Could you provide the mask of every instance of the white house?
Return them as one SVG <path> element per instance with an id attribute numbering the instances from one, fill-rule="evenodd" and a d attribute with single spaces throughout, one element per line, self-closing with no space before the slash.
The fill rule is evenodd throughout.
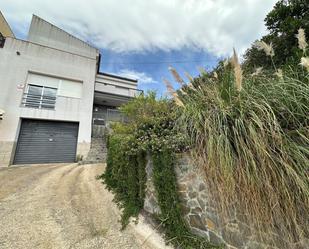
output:
<path id="1" fill-rule="evenodd" d="M 126 102 L 141 92 L 137 88 L 137 80 L 130 79 L 114 75 L 99 72 L 100 58 L 99 50 L 42 19 L 34 15 L 30 27 L 27 40 L 20 40 L 11 35 L 0 34 L 0 111 L 4 114 L 0 118 L 0 165 L 66 162 L 74 162 L 77 156 L 86 157 L 90 149 L 93 125 L 104 126 L 108 120 L 119 119 L 119 114 L 115 108 Z M 0 31 L 4 30 L 3 25 Z"/>

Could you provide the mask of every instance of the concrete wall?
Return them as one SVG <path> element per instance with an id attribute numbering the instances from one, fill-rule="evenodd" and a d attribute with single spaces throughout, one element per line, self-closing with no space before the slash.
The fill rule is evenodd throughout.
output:
<path id="1" fill-rule="evenodd" d="M 104 83 L 114 85 L 116 85 L 120 87 L 129 88 L 137 89 L 137 81 L 134 81 L 122 79 L 121 78 L 106 76 L 108 75 L 97 74 L 96 77 L 96 82 L 99 83 Z"/>
<path id="2" fill-rule="evenodd" d="M 128 97 L 132 97 L 136 96 L 139 92 L 135 90 L 130 88 L 126 88 L 113 85 L 107 85 L 101 84 L 96 82 L 95 87 L 95 91 L 106 93 L 109 93 L 123 96 Z"/>
<path id="3" fill-rule="evenodd" d="M 98 56 L 98 50 L 94 48 L 85 42 L 75 37 L 59 28 L 44 20 L 37 16 L 33 15 L 28 35 L 28 41 L 29 41 L 50 47 L 65 51 L 84 56 L 92 58 Z"/>
<path id="4" fill-rule="evenodd" d="M 20 122 L 21 118 L 30 118 L 79 122 L 78 154 L 87 155 L 90 146 L 91 136 L 91 126 L 93 102 L 95 76 L 96 74 L 96 55 L 89 57 L 81 56 L 28 42 L 23 41 L 11 38 L 7 38 L 4 48 L 0 49 L 0 108 L 5 110 L 4 120 L 0 120 L 0 165 L 6 165 L 10 163 L 13 157 L 15 145 L 18 137 Z M 25 87 L 27 75 L 29 71 L 83 82 L 83 94 L 81 99 L 61 97 L 57 97 L 57 101 L 55 110 L 36 109 L 21 107 L 22 98 Z"/>
<path id="5" fill-rule="evenodd" d="M 14 37 L 14 35 L 9 25 L 5 19 L 3 15 L 0 10 L 0 34 L 1 32 L 4 37 Z"/>

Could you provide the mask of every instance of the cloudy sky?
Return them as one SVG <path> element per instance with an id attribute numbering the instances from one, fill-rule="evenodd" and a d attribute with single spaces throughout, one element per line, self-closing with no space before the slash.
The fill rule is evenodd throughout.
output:
<path id="1" fill-rule="evenodd" d="M 33 13 L 75 35 L 99 48 L 102 54 L 101 71 L 118 74 L 139 79 L 139 87 L 144 90 L 155 89 L 160 93 L 164 92 L 162 77 L 171 78 L 168 71 L 168 66 L 173 66 L 181 73 L 186 71 L 193 75 L 198 75 L 198 67 L 210 69 L 215 65 L 220 58 L 224 58 L 230 55 L 233 47 L 242 54 L 248 46 L 266 32 L 263 20 L 267 14 L 272 8 L 277 0 L 146 0 L 26 0 L 0 0 L 0 8 L 18 38 L 26 39 L 32 15 Z"/>

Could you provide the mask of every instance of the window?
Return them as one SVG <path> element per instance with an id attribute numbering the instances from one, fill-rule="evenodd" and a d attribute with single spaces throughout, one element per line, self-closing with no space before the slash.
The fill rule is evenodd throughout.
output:
<path id="1" fill-rule="evenodd" d="M 23 101 L 23 105 L 27 107 L 38 108 L 50 109 L 54 109 L 55 107 L 56 100 L 57 88 L 55 88 L 43 86 L 31 85 L 31 83 L 28 87 L 27 91 L 25 94 Z"/>
<path id="2" fill-rule="evenodd" d="M 5 42 L 5 38 L 0 31 L 0 48 L 2 48 L 3 47 Z"/>
<path id="3" fill-rule="evenodd" d="M 55 77 L 29 72 L 28 74 L 27 81 L 28 84 L 33 85 L 42 86 L 52 88 L 56 88 L 57 90 L 57 96 L 60 96 L 72 98 L 82 98 L 82 93 L 83 83 L 80 81 L 71 80 Z"/>

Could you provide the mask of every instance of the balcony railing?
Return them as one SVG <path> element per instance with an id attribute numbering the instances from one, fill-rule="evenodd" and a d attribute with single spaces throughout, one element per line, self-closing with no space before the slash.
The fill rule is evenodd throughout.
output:
<path id="1" fill-rule="evenodd" d="M 22 101 L 22 106 L 26 107 L 44 109 L 55 109 L 56 100 L 56 96 L 40 95 L 34 94 L 24 93 Z"/>
<path id="2" fill-rule="evenodd" d="M 96 125 L 105 125 L 109 122 L 126 122 L 127 120 L 127 119 L 124 114 L 122 114 L 119 110 L 115 109 L 107 109 L 106 112 L 102 112 L 98 114 L 94 115 L 93 120 L 93 124 Z"/>
<path id="3" fill-rule="evenodd" d="M 125 115 L 118 110 L 116 109 L 107 109 L 107 121 L 118 122 L 125 122 L 126 120 L 126 119 Z"/>

